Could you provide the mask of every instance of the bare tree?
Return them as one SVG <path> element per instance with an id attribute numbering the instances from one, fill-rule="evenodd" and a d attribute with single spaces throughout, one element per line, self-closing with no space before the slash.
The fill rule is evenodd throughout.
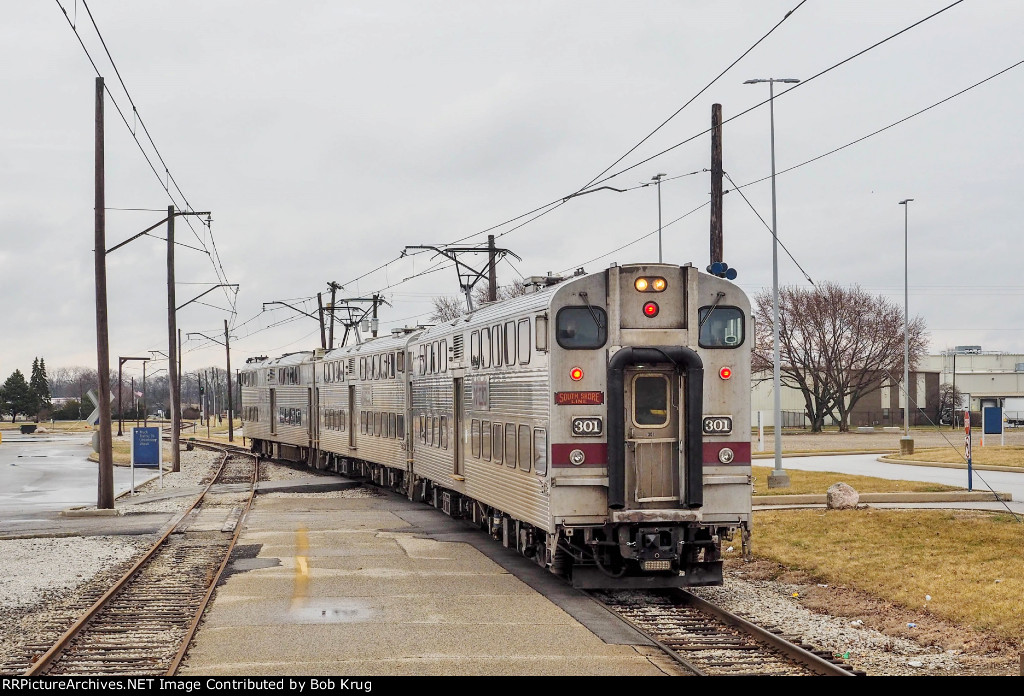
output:
<path id="1" fill-rule="evenodd" d="M 964 393 L 961 390 L 950 383 L 944 383 L 939 386 L 939 398 L 936 416 L 936 422 L 943 424 L 955 424 L 954 419 L 962 407 Z"/>
<path id="2" fill-rule="evenodd" d="M 811 289 L 789 287 L 781 289 L 779 299 L 780 325 L 780 360 L 783 383 L 803 392 L 806 411 L 814 431 L 820 431 L 826 415 L 831 415 L 839 421 L 841 431 L 849 431 L 850 413 L 860 399 L 878 389 L 887 381 L 898 382 L 903 370 L 904 330 L 903 311 L 883 296 L 872 296 L 858 286 L 849 289 L 830 282 Z M 754 348 L 753 367 L 754 371 L 771 369 L 773 358 L 771 295 L 766 291 L 756 296 L 757 334 Z M 910 369 L 914 370 L 926 347 L 924 320 L 917 316 L 908 324 Z"/>
<path id="3" fill-rule="evenodd" d="M 432 299 L 433 311 L 430 321 L 439 322 L 451 321 L 466 313 L 466 308 L 461 298 L 450 296 L 437 296 Z M 525 282 L 518 280 L 507 286 L 497 286 L 497 302 L 526 294 L 526 287 Z M 489 286 L 486 282 L 477 285 L 472 292 L 474 305 L 478 307 L 488 302 Z"/>

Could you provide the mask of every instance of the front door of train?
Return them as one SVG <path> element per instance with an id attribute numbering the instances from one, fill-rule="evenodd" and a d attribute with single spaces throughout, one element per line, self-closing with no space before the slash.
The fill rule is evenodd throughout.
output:
<path id="1" fill-rule="evenodd" d="M 651 508 L 666 507 L 666 503 L 678 504 L 681 498 L 680 481 L 680 376 L 674 369 L 637 368 L 625 369 L 624 380 L 625 433 L 626 437 L 625 468 L 626 506 L 630 508 Z"/>

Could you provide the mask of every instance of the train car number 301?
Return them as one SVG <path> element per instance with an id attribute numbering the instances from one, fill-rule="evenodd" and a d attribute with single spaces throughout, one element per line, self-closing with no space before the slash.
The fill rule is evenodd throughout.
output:
<path id="1" fill-rule="evenodd" d="M 705 416 L 702 420 L 704 434 L 727 434 L 731 433 L 733 424 L 731 416 Z"/>
<path id="2" fill-rule="evenodd" d="M 576 417 L 572 418 L 572 435 L 584 437 L 589 436 L 599 436 L 603 434 L 603 421 L 601 417 L 597 416 L 591 417 Z"/>

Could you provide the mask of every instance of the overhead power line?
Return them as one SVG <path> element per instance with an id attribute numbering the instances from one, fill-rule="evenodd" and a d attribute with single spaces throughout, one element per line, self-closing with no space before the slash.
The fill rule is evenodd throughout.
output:
<path id="1" fill-rule="evenodd" d="M 82 0 L 83 5 L 110 64 L 116 75 L 132 110 L 133 120 L 142 130 L 163 170 L 163 177 L 138 136 L 137 127 L 129 124 L 126 114 L 105 81 L 104 89 L 154 175 L 173 204 L 183 211 L 194 211 L 193 207 L 172 175 L 166 162 L 143 119 L 125 83 L 87 2 Z M 209 250 L 205 241 L 196 230 L 190 218 L 186 216 L 185 221 L 194 235 L 210 258 L 215 275 L 220 283 L 228 284 L 226 272 L 217 250 L 211 223 L 203 223 L 207 230 L 213 251 Z M 64 15 L 93 68 L 96 75 L 102 77 L 102 73 L 77 28 L 76 19 L 74 21 L 60 0 L 55 0 Z M 225 290 L 225 297 L 232 305 L 231 314 L 235 313 L 236 299 Z M 180 206 L 171 190 L 172 184 L 181 200 Z"/>

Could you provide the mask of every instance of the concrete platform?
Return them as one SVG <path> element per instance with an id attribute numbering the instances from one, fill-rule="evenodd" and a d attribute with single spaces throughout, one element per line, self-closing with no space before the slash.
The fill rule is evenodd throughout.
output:
<path id="1" fill-rule="evenodd" d="M 464 523 L 431 508 L 386 492 L 372 498 L 344 490 L 334 495 L 284 493 L 259 495 L 244 522 L 237 551 L 178 675 L 252 676 L 529 675 L 596 675 L 647 676 L 683 674 L 680 668 L 646 639 L 588 597 Z"/>

